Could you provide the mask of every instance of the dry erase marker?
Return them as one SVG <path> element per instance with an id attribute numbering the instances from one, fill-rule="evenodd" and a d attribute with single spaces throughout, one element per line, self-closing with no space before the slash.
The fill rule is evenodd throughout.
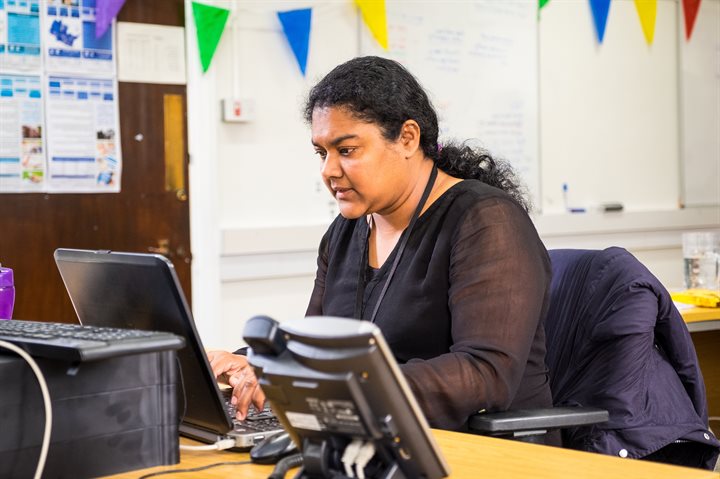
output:
<path id="1" fill-rule="evenodd" d="M 568 192 L 569 188 L 567 183 L 563 183 L 562 187 L 563 189 L 563 199 L 566 212 L 575 213 L 585 213 L 587 209 L 580 207 L 570 207 L 568 199 Z"/>
<path id="2" fill-rule="evenodd" d="M 602 211 L 605 212 L 621 212 L 625 209 L 624 208 L 623 204 L 618 202 L 612 202 L 608 203 L 603 203 L 601 206 Z"/>

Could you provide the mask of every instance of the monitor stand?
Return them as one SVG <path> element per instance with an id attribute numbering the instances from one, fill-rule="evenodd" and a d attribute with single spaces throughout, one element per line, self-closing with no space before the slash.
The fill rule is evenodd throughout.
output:
<path id="1" fill-rule="evenodd" d="M 303 465 L 293 479 L 349 479 L 344 470 L 338 466 L 342 464 L 342 451 L 328 441 L 323 439 L 318 442 L 306 440 L 303 445 Z M 403 473 L 396 461 L 381 447 L 376 450 L 376 455 L 381 456 L 383 460 L 375 462 L 375 468 L 366 478 L 371 479 L 408 479 Z"/>

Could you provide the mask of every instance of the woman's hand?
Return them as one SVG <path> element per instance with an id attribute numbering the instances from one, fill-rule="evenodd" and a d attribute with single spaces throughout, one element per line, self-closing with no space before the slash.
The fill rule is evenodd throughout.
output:
<path id="1" fill-rule="evenodd" d="M 258 384 L 253 369 L 249 364 L 245 356 L 233 354 L 225 351 L 212 350 L 206 352 L 214 375 L 219 381 L 230 385 L 233 389 L 231 401 L 237 411 L 236 417 L 240 420 L 245 419 L 250 403 L 254 405 L 257 411 L 263 411 L 265 396 Z"/>

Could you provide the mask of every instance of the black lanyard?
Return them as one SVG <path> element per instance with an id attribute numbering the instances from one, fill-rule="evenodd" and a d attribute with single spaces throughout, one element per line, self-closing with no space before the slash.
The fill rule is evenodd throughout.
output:
<path id="1" fill-rule="evenodd" d="M 373 312 L 370 318 L 370 322 L 374 322 L 381 303 L 393 277 L 415 224 L 429 196 L 437 176 L 437 166 L 433 165 L 432 171 L 422 196 L 415 210 L 408 226 L 401 236 L 397 252 L 380 294 L 378 298 Z M 368 263 L 368 250 L 369 234 L 364 237 L 364 246 L 360 261 L 356 294 L 355 317 L 361 320 L 363 311 L 363 297 L 366 284 L 365 280 L 366 270 Z"/>

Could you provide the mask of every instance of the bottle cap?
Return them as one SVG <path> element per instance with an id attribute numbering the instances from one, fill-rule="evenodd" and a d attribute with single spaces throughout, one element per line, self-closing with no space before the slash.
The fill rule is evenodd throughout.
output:
<path id="1" fill-rule="evenodd" d="M 9 268 L 0 267 L 0 287 L 7 287 L 14 286 L 13 270 Z"/>

